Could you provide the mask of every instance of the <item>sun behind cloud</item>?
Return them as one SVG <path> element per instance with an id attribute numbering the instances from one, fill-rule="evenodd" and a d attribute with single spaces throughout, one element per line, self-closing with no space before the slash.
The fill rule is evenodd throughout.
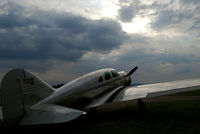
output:
<path id="1" fill-rule="evenodd" d="M 143 17 L 137 17 L 133 19 L 133 21 L 127 23 L 121 22 L 122 27 L 123 31 L 127 32 L 128 33 L 145 33 L 149 32 L 149 27 L 150 19 L 147 17 L 141 18 Z"/>

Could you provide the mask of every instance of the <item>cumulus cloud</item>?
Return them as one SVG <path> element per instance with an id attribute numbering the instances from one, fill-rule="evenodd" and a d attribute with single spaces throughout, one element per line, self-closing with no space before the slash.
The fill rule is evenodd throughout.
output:
<path id="1" fill-rule="evenodd" d="M 51 11 L 32 10 L 28 12 L 24 11 L 22 7 L 18 6 L 13 9 L 8 9 L 6 14 L 0 14 L 0 37 L 0 59 L 27 59 L 25 60 L 36 59 L 62 59 L 68 61 L 75 61 L 81 57 L 84 53 L 91 50 L 106 53 L 122 44 L 124 32 L 122 32 L 120 24 L 113 20 L 109 19 L 91 20 L 80 16 L 74 15 L 70 13 L 59 13 Z"/>

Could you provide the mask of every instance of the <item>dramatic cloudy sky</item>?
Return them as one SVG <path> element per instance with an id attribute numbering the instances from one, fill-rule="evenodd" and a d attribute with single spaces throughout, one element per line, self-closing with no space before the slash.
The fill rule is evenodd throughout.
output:
<path id="1" fill-rule="evenodd" d="M 200 2 L 196 0 L 132 0 L 41 0 L 0 0 L 0 80 L 6 72 L 14 68 L 26 68 L 34 73 L 46 81 L 51 83 L 66 82 L 81 75 L 97 69 L 109 67 L 127 71 L 136 65 L 140 67 L 133 77 L 136 83 L 150 83 L 167 81 L 179 79 L 193 78 L 200 77 Z"/>

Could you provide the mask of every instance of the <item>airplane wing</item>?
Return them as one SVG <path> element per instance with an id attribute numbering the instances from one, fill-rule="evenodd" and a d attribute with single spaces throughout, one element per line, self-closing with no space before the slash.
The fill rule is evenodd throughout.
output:
<path id="1" fill-rule="evenodd" d="M 188 80 L 182 80 L 170 82 L 161 83 L 145 85 L 131 87 L 127 87 L 122 90 L 114 99 L 113 102 L 125 101 L 139 99 L 145 98 L 149 98 L 166 95 L 178 93 L 195 90 L 199 90 L 200 88 L 200 79 L 192 79 Z"/>
<path id="2" fill-rule="evenodd" d="M 106 103 L 117 102 L 125 101 L 134 100 L 146 98 L 150 98 L 160 96 L 184 92 L 195 90 L 199 90 L 200 88 L 200 79 L 191 79 L 189 80 L 183 80 L 168 82 L 153 84 L 144 85 L 136 86 L 130 86 L 125 88 L 122 86 L 116 88 L 110 92 L 101 97 L 96 100 L 95 100 L 86 108 L 93 108 L 106 104 Z"/>
<path id="3" fill-rule="evenodd" d="M 102 97 L 97 99 L 98 100 L 93 101 L 90 105 L 87 106 L 87 108 L 94 108 L 107 103 L 109 102 L 113 102 L 112 101 L 117 94 L 125 87 L 121 86 L 117 88 L 108 93 Z"/>

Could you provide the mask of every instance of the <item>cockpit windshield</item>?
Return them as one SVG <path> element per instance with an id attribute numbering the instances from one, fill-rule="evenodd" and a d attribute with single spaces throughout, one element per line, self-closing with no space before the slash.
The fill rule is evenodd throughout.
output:
<path id="1" fill-rule="evenodd" d="M 113 77 L 118 77 L 119 75 L 117 71 L 113 70 L 111 70 L 111 73 Z"/>
<path id="2" fill-rule="evenodd" d="M 111 75 L 110 72 L 105 72 L 104 75 L 105 80 L 107 80 L 111 79 Z"/>

